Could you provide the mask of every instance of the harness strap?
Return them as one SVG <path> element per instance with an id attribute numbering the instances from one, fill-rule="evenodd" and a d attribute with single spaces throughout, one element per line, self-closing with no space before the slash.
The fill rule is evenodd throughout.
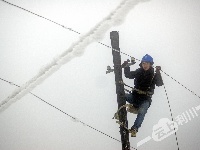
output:
<path id="1" fill-rule="evenodd" d="M 153 94 L 152 92 L 149 92 L 138 89 L 132 87 L 126 84 L 122 81 L 119 81 L 119 84 L 123 84 L 123 85 L 128 87 L 132 89 L 132 91 L 135 91 L 139 94 L 141 94 L 149 96 Z M 151 83 L 153 81 L 154 75 L 153 77 Z M 128 91 L 127 89 L 126 91 Z M 117 82 L 116 83 L 117 85 Z"/>

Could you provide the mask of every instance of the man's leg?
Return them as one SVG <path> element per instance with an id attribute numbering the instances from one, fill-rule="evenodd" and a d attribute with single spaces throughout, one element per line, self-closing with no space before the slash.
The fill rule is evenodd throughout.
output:
<path id="1" fill-rule="evenodd" d="M 127 94 L 126 92 L 125 97 L 126 101 L 131 104 L 133 104 L 133 95 L 131 93 Z"/>
<path id="2" fill-rule="evenodd" d="M 145 100 L 140 106 L 138 112 L 137 117 L 132 128 L 136 130 L 137 132 L 138 130 L 141 126 L 145 116 L 150 105 L 150 101 L 149 100 Z"/>

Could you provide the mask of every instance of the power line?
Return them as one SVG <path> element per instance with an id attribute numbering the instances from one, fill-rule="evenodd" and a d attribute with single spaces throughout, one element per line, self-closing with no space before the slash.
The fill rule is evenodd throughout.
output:
<path id="1" fill-rule="evenodd" d="M 191 90 L 187 87 L 185 86 L 174 78 L 162 70 L 161 70 L 165 75 L 169 77 L 183 87 L 194 95 L 198 97 L 199 99 L 200 97 L 200 96 L 195 93 L 195 92 Z"/>
<path id="2" fill-rule="evenodd" d="M 65 29 L 69 30 L 75 33 L 80 34 L 79 32 L 74 30 L 70 28 L 68 28 L 63 25 L 52 20 L 37 14 L 33 12 L 21 7 L 11 3 L 4 0 L 1 0 L 4 2 L 8 4 L 23 10 L 36 16 L 44 19 L 64 28 Z M 200 98 L 196 93 L 185 86 L 171 76 L 165 72 L 161 70 L 164 74 L 168 76 L 180 85 L 193 94 L 199 98 Z M 41 99 L 35 95 L 33 96 L 35 96 L 44 102 L 60 111 L 65 114 L 73 118 L 73 117 L 67 114 L 61 110 L 45 101 L 42 99 Z M 167 98 L 169 106 L 172 119 L 173 120 L 172 110 L 171 109 L 171 104 L 170 106 L 168 95 L 164 84 L 164 87 Z M 121 51 L 120 51 L 113 49 L 114 50 L 119 52 L 127 56 L 132 57 L 132 56 Z M 111 48 L 111 49 L 113 48 L 103 43 L 99 42 L 98 43 L 100 44 L 107 47 L 107 48 Z M 176 138 L 177 144 L 178 147 L 178 141 L 177 136 L 175 131 Z M 94 128 L 88 125 L 85 126 L 87 126 L 95 130 L 97 129 Z M 97 130 L 98 132 L 102 132 L 98 130 Z M 141 60 L 135 59 L 139 61 Z M 106 134 L 104 135 L 108 136 L 110 135 L 106 135 Z M 33 95 L 32 92 L 31 94 Z M 103 132 L 101 133 L 104 134 Z M 8 83 L 10 83 L 9 81 Z M 13 85 L 15 85 L 14 83 Z M 179 150 L 179 147 L 178 148 Z"/>
<path id="3" fill-rule="evenodd" d="M 74 117 L 66 112 L 51 104 L 40 97 L 31 92 L 29 92 L 29 93 L 43 102 L 57 110 L 66 115 L 74 120 L 77 120 L 77 119 L 78 118 Z M 82 121 L 78 120 L 78 121 L 79 122 L 85 126 L 89 127 L 89 128 L 94 130 L 112 139 L 116 141 L 121 143 L 121 141 L 103 132 L 93 127 L 92 126 L 87 124 Z M 0 78 L 0 80 L 1 80 L 10 84 L 10 85 L 14 85 L 15 86 L 20 87 L 20 86 L 14 83 L 9 81 L 2 78 Z M 131 148 L 137 150 L 137 149 L 131 146 Z"/>
<path id="4" fill-rule="evenodd" d="M 0 0 L 10 5 L 18 8 L 22 10 L 32 14 L 36 16 L 46 20 L 59 26 L 63 28 L 78 34 L 80 35 L 81 33 L 77 31 L 72 29 L 73 28 L 69 28 L 57 22 L 47 18 L 31 11 L 15 4 L 9 2 L 4 0 Z M 113 48 L 101 42 L 97 42 L 100 44 L 108 48 L 112 49 Z M 120 52 L 120 53 L 130 57 L 132 56 L 128 54 L 121 51 Z M 114 49 L 114 50 L 119 52 L 119 51 Z M 138 60 L 137 58 L 136 60 Z"/>
<path id="5" fill-rule="evenodd" d="M 6 1 L 5 0 L 1 0 L 1 1 L 6 3 L 10 5 L 18 8 L 34 15 L 41 18 L 51 22 L 52 23 L 53 23 L 63 28 L 78 34 L 80 35 L 81 33 L 72 29 L 73 28 L 69 28 L 63 25 L 52 20 L 42 16 L 33 12 L 29 10 L 14 4 Z M 190 92 L 199 98 L 200 98 L 200 96 L 196 94 L 196 93 L 185 86 L 178 81 L 174 78 L 165 72 L 161 70 L 163 73 L 172 79 L 183 87 Z M 108 48 L 112 49 L 112 47 L 105 44 L 101 42 L 97 42 L 100 44 Z M 124 52 L 120 51 L 121 54 L 125 55 L 129 57 L 133 57 L 132 56 Z M 141 60 L 134 58 L 139 61 Z M 118 50 L 114 50 L 116 51 L 120 52 Z"/>
<path id="6" fill-rule="evenodd" d="M 76 31 L 71 28 L 69 28 L 63 25 L 52 20 L 42 16 L 33 12 L 29 10 L 14 4 L 4 0 L 0 0 L 10 5 L 18 8 L 32 14 L 36 16 L 51 22 L 52 23 L 53 23 L 64 28 L 65 29 L 69 30 L 75 33 L 80 34 L 80 33 Z"/>

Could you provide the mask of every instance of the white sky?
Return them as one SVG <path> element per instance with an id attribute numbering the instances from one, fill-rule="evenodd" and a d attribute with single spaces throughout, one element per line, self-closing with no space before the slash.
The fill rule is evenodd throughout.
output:
<path id="1" fill-rule="evenodd" d="M 196 0 L 191 1 L 187 0 L 151 0 L 150 2 L 142 3 L 135 7 L 128 15 L 124 23 L 111 29 L 105 34 L 104 38 L 101 42 L 110 45 L 109 32 L 113 30 L 119 31 L 120 37 L 120 47 L 122 51 L 131 55 L 139 59 L 147 53 L 153 56 L 156 65 L 161 65 L 163 70 L 200 95 L 199 77 L 200 35 L 200 2 Z M 118 126 L 112 118 L 117 108 L 114 79 L 114 74 L 105 74 L 107 64 L 112 66 L 112 54 L 111 50 L 97 43 L 92 43 L 86 50 L 83 56 L 74 59 L 65 65 L 32 91 L 34 93 L 55 106 L 88 124 L 120 140 L 120 137 Z M 28 94 L 0 114 L 0 149 L 5 150 L 21 150 L 26 149 L 33 150 L 56 149 L 60 150 L 67 149 L 71 150 L 80 149 L 94 149 L 98 150 L 103 149 L 121 150 L 121 144 L 79 123 L 73 122 L 70 118 L 42 102 L 38 99 Z M 40 18 L 0 1 L 0 62 L 0 77 L 17 84 L 22 85 L 39 72 L 41 68 L 68 48 L 73 42 L 77 41 L 80 35 L 71 32 Z M 83 34 L 87 32 L 112 11 L 122 1 L 100 0 L 102 1 L 92 0 L 83 1 L 63 0 L 55 1 L 51 0 L 45 1 L 41 1 L 9 0 L 11 2 L 43 16 L 73 29 Z M 145 120 L 136 138 L 130 138 L 131 146 L 136 147 L 137 142 L 152 134 L 153 125 L 157 124 L 161 118 L 170 118 L 169 110 L 163 86 L 156 89 L 152 104 L 145 118 Z M 176 116 L 187 110 L 200 104 L 200 100 L 168 77 L 163 74 L 163 79 L 167 89 L 174 116 Z M 200 138 L 198 126 L 200 119 L 196 117 L 185 125 L 180 127 L 177 133 L 180 150 L 196 150 L 200 146 L 198 142 Z M 171 136 L 160 142 L 156 142 L 152 140 L 138 148 L 140 150 L 150 149 L 159 150 L 177 149 L 175 137 Z M 0 100 L 4 99 L 17 88 L 0 80 Z M 129 114 L 129 126 L 132 126 L 135 116 Z M 123 78 L 128 84 L 133 85 L 133 81 Z M 130 68 L 133 70 L 137 68 L 138 64 Z M 122 60 L 127 60 L 126 56 L 122 55 Z"/>

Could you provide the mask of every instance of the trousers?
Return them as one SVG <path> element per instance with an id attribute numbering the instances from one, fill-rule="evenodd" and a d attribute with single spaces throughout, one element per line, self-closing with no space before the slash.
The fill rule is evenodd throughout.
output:
<path id="1" fill-rule="evenodd" d="M 150 107 L 151 103 L 151 99 L 144 99 L 142 100 L 136 97 L 134 97 L 132 93 L 129 94 L 125 94 L 125 98 L 127 102 L 134 105 L 134 107 L 138 108 L 138 113 L 135 121 L 133 126 L 131 127 L 137 130 L 138 132 L 138 130 L 141 126 L 143 122 L 148 109 Z"/>

